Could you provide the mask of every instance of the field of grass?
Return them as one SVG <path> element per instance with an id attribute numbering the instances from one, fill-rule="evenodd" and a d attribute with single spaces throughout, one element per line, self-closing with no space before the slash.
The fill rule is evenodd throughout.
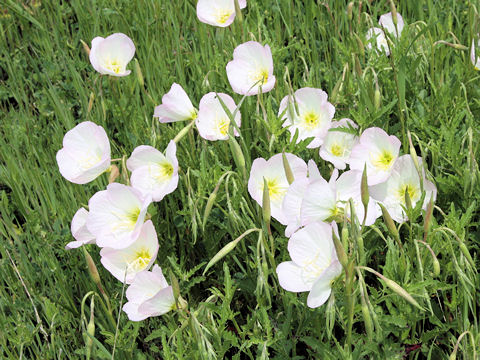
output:
<path id="1" fill-rule="evenodd" d="M 437 187 L 438 195 L 426 240 L 438 260 L 440 272 L 436 275 L 433 255 L 423 243 L 424 214 L 400 227 L 401 248 L 389 233 L 382 217 L 362 234 L 366 255 L 356 263 L 376 270 L 409 292 L 422 308 L 415 308 L 370 272 L 356 272 L 352 295 L 347 296 L 343 277 L 336 281 L 330 302 L 314 310 L 306 306 L 306 293 L 295 294 L 284 290 L 278 284 L 275 265 L 289 259 L 283 225 L 272 220 L 273 250 L 265 232 L 252 232 L 203 275 L 206 264 L 222 247 L 249 229 L 264 227 L 261 208 L 248 195 L 246 183 L 234 162 L 227 142 L 206 142 L 192 129 L 178 144 L 177 155 L 181 169 L 178 189 L 153 206 L 152 216 L 161 246 L 156 263 L 178 279 L 181 295 L 188 303 L 188 309 L 133 323 L 121 312 L 118 332 L 115 325 L 122 299 L 122 284 L 101 266 L 96 245 L 86 247 L 94 260 L 113 309 L 111 315 L 102 296 L 96 296 L 94 311 L 95 331 L 92 358 L 141 359 L 427 359 L 478 359 L 480 352 L 480 280 L 477 269 L 480 263 L 480 74 L 470 62 L 470 43 L 480 34 L 480 6 L 475 0 L 404 0 L 395 2 L 407 25 L 390 58 L 366 49 L 365 32 L 390 8 L 388 0 L 354 1 L 350 17 L 344 0 L 249 0 L 242 19 L 224 30 L 198 22 L 194 0 L 68 0 L 0 0 L 0 359 L 83 359 L 87 353 L 85 327 L 91 312 L 90 298 L 82 304 L 83 297 L 91 291 L 101 294 L 89 274 L 82 249 L 66 251 L 63 247 L 72 240 L 69 223 L 78 208 L 87 204 L 90 197 L 107 185 L 106 175 L 86 185 L 71 184 L 60 175 L 55 158 L 65 132 L 86 119 L 104 127 L 111 141 L 113 157 L 129 156 L 135 147 L 144 143 L 163 150 L 185 123 L 161 124 L 151 115 L 174 81 L 182 85 L 196 107 L 201 97 L 211 91 L 229 93 L 238 104 L 242 97 L 232 92 L 224 69 L 237 45 L 252 39 L 271 46 L 277 83 L 271 93 L 246 98 L 242 106 L 242 145 L 248 169 L 254 159 L 289 151 L 306 160 L 314 159 L 326 179 L 334 168 L 304 143 L 294 144 L 277 115 L 280 101 L 288 92 L 287 68 L 293 89 L 309 86 L 325 89 L 336 108 L 335 118 L 351 117 L 362 129 L 375 125 L 402 140 L 409 129 L 416 148 Z M 92 67 L 81 43 L 117 32 L 128 34 L 136 45 L 136 54 L 129 66 L 133 74 L 123 78 L 101 77 Z M 233 171 L 220 185 L 213 209 L 204 223 L 204 208 L 221 175 Z M 347 339 L 349 299 L 354 300 L 351 338 Z M 380 92 L 380 103 L 375 102 L 376 83 Z"/>

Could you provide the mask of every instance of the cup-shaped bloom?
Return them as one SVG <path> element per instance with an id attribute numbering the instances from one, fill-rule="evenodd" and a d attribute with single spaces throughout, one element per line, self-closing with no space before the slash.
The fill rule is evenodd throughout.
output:
<path id="1" fill-rule="evenodd" d="M 332 163 L 337 169 L 342 170 L 346 169 L 346 163 L 350 156 L 352 149 L 358 141 L 358 136 L 349 132 L 337 130 L 331 130 L 341 128 L 348 129 L 349 127 L 358 128 L 358 126 L 351 119 L 344 118 L 339 121 L 333 122 L 330 129 L 327 134 L 321 147 L 319 153 L 321 158 Z"/>
<path id="2" fill-rule="evenodd" d="M 153 223 L 149 220 L 143 224 L 140 234 L 134 243 L 128 247 L 123 249 L 115 249 L 104 247 L 100 252 L 101 258 L 101 262 L 106 269 L 117 279 L 130 285 L 138 273 L 142 271 L 147 270 L 152 266 L 156 258 L 159 247 L 157 236 Z"/>
<path id="3" fill-rule="evenodd" d="M 308 177 L 297 177 L 289 186 L 284 198 L 282 205 L 283 212 L 288 222 L 285 231 L 285 236 L 289 237 L 301 227 L 301 205 L 304 198 L 305 192 L 311 182 L 321 178 L 318 168 L 313 160 L 309 160 L 308 164 Z"/>
<path id="4" fill-rule="evenodd" d="M 228 94 L 210 92 L 202 97 L 199 106 L 199 111 L 196 120 L 196 125 L 200 135 L 204 139 L 213 141 L 220 140 L 228 140 L 228 132 L 230 124 L 230 119 L 219 100 L 219 96 L 232 115 L 237 107 L 233 99 Z M 241 124 L 241 115 L 239 111 L 235 114 L 235 122 L 239 128 Z M 234 135 L 239 136 L 238 132 L 234 129 Z"/>
<path id="5" fill-rule="evenodd" d="M 415 207 L 416 203 L 420 200 L 422 195 L 420 183 L 420 178 L 418 172 L 410 155 L 403 155 L 397 159 L 390 176 L 386 182 L 370 187 L 369 192 L 372 197 L 383 204 L 393 219 L 399 223 L 402 223 L 408 219 L 404 210 L 406 206 L 405 193 L 408 192 L 412 206 Z M 422 205 L 425 210 L 431 198 L 435 200 L 437 191 L 435 185 L 431 182 L 425 179 L 425 176 L 422 172 L 424 188 L 426 193 L 423 205 Z M 422 159 L 418 158 L 421 169 Z"/>
<path id="6" fill-rule="evenodd" d="M 233 60 L 228 63 L 226 67 L 227 75 L 229 81 L 235 93 L 243 95 L 257 95 L 260 91 L 264 93 L 273 89 L 276 79 L 273 73 L 273 60 L 271 50 L 269 45 L 262 46 L 259 42 L 249 41 L 236 47 L 233 54 Z"/>
<path id="7" fill-rule="evenodd" d="M 128 317 L 131 321 L 140 321 L 152 316 L 157 316 L 162 315 L 175 308 L 175 300 L 172 287 L 168 285 L 160 267 L 154 264 L 152 271 L 144 271 L 137 274 L 131 284 L 126 291 L 126 295 L 128 302 L 123 306 L 123 310 L 127 313 Z"/>
<path id="8" fill-rule="evenodd" d="M 126 35 L 122 33 L 116 33 L 104 38 L 100 37 L 96 37 L 92 40 L 92 44 L 89 57 L 91 63 L 95 70 L 104 75 L 108 75 L 120 77 L 129 75 L 131 71 L 126 69 L 126 67 L 133 57 L 135 53 L 135 46 L 132 40 Z"/>
<path id="9" fill-rule="evenodd" d="M 337 217 L 341 217 L 345 214 L 350 218 L 350 211 L 349 200 L 353 199 L 354 209 L 360 223 L 363 221 L 365 211 L 361 199 L 361 183 L 362 173 L 357 171 L 351 170 L 343 173 L 337 180 L 338 173 L 334 172 L 329 182 L 321 178 L 314 181 L 309 184 L 305 191 L 303 200 L 301 206 L 301 224 L 304 225 L 320 221 L 328 221 Z M 367 214 L 365 223 L 368 227 L 373 224 L 380 214 L 378 206 L 372 198 L 368 205 Z"/>
<path id="10" fill-rule="evenodd" d="M 162 104 L 155 107 L 154 114 L 153 116 L 158 118 L 161 123 L 165 123 L 188 120 L 192 120 L 196 118 L 197 112 L 187 94 L 180 84 L 173 83 L 168 93 L 164 94 L 162 98 Z"/>
<path id="11" fill-rule="evenodd" d="M 325 303 L 331 294 L 331 282 L 341 274 L 342 267 L 338 260 L 332 237 L 332 228 L 328 223 L 318 222 L 309 225 L 293 234 L 288 243 L 288 250 L 292 261 L 284 262 L 278 265 L 276 270 L 279 280 L 280 286 L 288 291 L 295 292 L 310 292 L 307 299 L 307 305 L 312 308 L 318 307 Z"/>
<path id="12" fill-rule="evenodd" d="M 75 214 L 72 220 L 71 225 L 71 232 L 73 236 L 76 241 L 71 242 L 66 245 L 65 249 L 69 250 L 72 249 L 77 248 L 86 244 L 91 244 L 95 243 L 95 237 L 88 230 L 86 226 L 86 222 L 88 217 L 88 211 L 82 207 Z"/>
<path id="13" fill-rule="evenodd" d="M 284 225 L 288 224 L 288 220 L 283 211 L 282 204 L 289 185 L 285 172 L 283 163 L 282 154 L 275 154 L 268 161 L 262 158 L 255 159 L 252 166 L 248 183 L 248 190 L 251 197 L 262 207 L 263 200 L 264 179 L 268 187 L 271 212 L 271 216 Z M 307 165 L 303 160 L 292 154 L 286 153 L 286 157 L 295 179 L 307 177 Z"/>
<path id="14" fill-rule="evenodd" d="M 366 163 L 367 169 L 367 173 L 368 185 L 374 185 L 386 181 L 391 173 L 394 164 L 399 154 L 401 143 L 397 137 L 392 135 L 390 136 L 382 129 L 373 127 L 365 130 L 360 137 L 359 143 L 354 146 L 348 160 L 351 169 L 362 172 Z"/>
<path id="15" fill-rule="evenodd" d="M 128 247 L 136 241 L 140 233 L 146 214 L 148 206 L 151 202 L 151 197 L 144 197 L 140 191 L 128 186 L 117 183 L 113 183 L 108 185 L 106 190 L 98 192 L 91 197 L 89 201 L 89 214 L 87 220 L 87 228 L 96 238 L 97 245 L 101 247 L 107 247 L 115 249 L 123 249 Z"/>
<path id="16" fill-rule="evenodd" d="M 109 168 L 111 160 L 110 144 L 106 133 L 103 127 L 97 125 L 90 121 L 86 121 L 81 123 L 66 133 L 63 140 L 63 148 L 58 151 L 56 155 L 59 170 L 63 177 L 72 182 L 78 184 L 84 184 L 93 180 Z"/>
<path id="17" fill-rule="evenodd" d="M 397 15 L 397 25 L 394 24 L 392 14 L 393 13 L 389 12 L 380 16 L 379 20 L 379 24 L 393 36 L 396 37 L 400 37 L 404 27 L 404 21 L 402 15 L 397 12 L 396 17 Z"/>
<path id="18" fill-rule="evenodd" d="M 200 21 L 207 24 L 219 27 L 226 27 L 233 23 L 236 15 L 235 9 L 234 0 L 199 0 L 197 3 L 197 15 Z M 240 0 L 239 3 L 240 8 L 242 9 L 246 7 L 246 0 Z"/>
<path id="19" fill-rule="evenodd" d="M 158 150 L 150 146 L 143 145 L 136 147 L 127 162 L 127 168 L 132 172 L 131 177 L 131 183 L 133 187 L 141 192 L 145 196 L 150 196 L 153 201 L 161 201 L 164 196 L 172 192 L 177 188 L 178 182 L 178 163 L 176 155 L 176 145 L 174 141 L 170 141 L 167 147 L 164 155 Z"/>
<path id="20" fill-rule="evenodd" d="M 283 127 L 287 127 L 291 134 L 292 140 L 297 130 L 298 134 L 297 143 L 305 139 L 312 137 L 314 138 L 307 147 L 310 148 L 317 148 L 322 144 L 330 126 L 335 113 L 335 108 L 331 103 L 327 101 L 328 97 L 327 93 L 321 89 L 305 87 L 300 89 L 295 92 L 294 97 L 288 95 L 281 100 L 279 111 L 279 116 L 283 113 Z M 296 101 L 296 107 L 294 101 Z"/>
<path id="21" fill-rule="evenodd" d="M 471 61 L 474 66 L 475 70 L 480 70 L 480 57 L 476 56 L 475 44 L 475 40 L 473 39 L 472 38 L 472 43 L 470 55 Z M 477 48 L 480 48 L 480 40 L 478 40 L 477 44 Z"/>

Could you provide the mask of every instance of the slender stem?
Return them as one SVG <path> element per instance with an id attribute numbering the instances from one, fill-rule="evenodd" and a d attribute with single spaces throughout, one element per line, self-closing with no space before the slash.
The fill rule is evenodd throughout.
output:
<path id="1" fill-rule="evenodd" d="M 112 360 L 114 360 L 115 351 L 116 347 L 116 343 L 118 335 L 118 331 L 121 313 L 123 301 L 124 293 L 125 293 L 126 281 L 127 269 L 125 269 L 125 272 L 123 284 L 121 298 L 119 306 L 115 333 L 114 342 L 112 353 Z"/>

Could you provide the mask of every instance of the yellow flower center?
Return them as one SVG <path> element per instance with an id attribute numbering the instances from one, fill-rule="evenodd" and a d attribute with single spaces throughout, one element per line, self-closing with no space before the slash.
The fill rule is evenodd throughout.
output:
<path id="1" fill-rule="evenodd" d="M 222 24 L 226 23 L 233 13 L 231 10 L 221 9 L 222 10 L 218 10 L 215 15 L 216 21 L 221 24 Z"/>
<path id="2" fill-rule="evenodd" d="M 319 260 L 321 251 L 317 251 L 314 256 L 310 259 L 301 264 L 302 270 L 301 276 L 306 283 L 313 283 L 323 272 L 326 268 L 325 264 L 319 265 Z"/>
<path id="3" fill-rule="evenodd" d="M 253 83 L 257 85 L 262 85 L 268 82 L 269 75 L 267 69 L 259 69 L 258 71 L 251 76 L 250 77 Z"/>
<path id="4" fill-rule="evenodd" d="M 405 198 L 405 194 L 408 192 L 409 197 L 413 206 L 419 197 L 419 193 L 420 193 L 416 187 L 410 184 L 402 184 L 397 190 L 397 197 L 399 201 L 400 202 L 404 205 L 406 205 Z"/>
<path id="5" fill-rule="evenodd" d="M 311 130 L 318 126 L 319 122 L 319 115 L 312 111 L 308 111 L 310 112 L 305 113 L 303 117 L 304 121 L 306 127 Z"/>
<path id="6" fill-rule="evenodd" d="M 230 123 L 230 120 L 227 118 L 223 118 L 218 121 L 218 130 L 221 135 L 225 136 L 227 135 Z"/>
<path id="7" fill-rule="evenodd" d="M 271 201 L 278 201 L 282 199 L 286 191 L 286 189 L 280 185 L 278 179 L 267 179 L 267 185 L 269 192 L 269 197 Z M 263 191 L 263 185 L 262 187 L 262 193 Z"/>
<path id="8" fill-rule="evenodd" d="M 92 151 L 90 151 L 85 154 L 79 159 L 79 163 L 80 167 L 84 170 L 87 170 L 91 168 L 101 161 L 101 157 L 100 154 Z"/>
<path id="9" fill-rule="evenodd" d="M 105 68 L 117 74 L 119 74 L 121 71 L 122 70 L 122 66 L 118 60 L 108 60 L 104 65 Z"/>
<path id="10" fill-rule="evenodd" d="M 148 249 L 142 248 L 142 249 L 136 252 L 134 258 L 134 260 L 129 263 L 129 268 L 134 271 L 138 272 L 146 268 L 150 261 L 152 257 L 151 253 Z"/>
<path id="11" fill-rule="evenodd" d="M 172 165 L 169 161 L 165 161 L 160 163 L 158 163 L 155 167 L 154 165 L 154 170 L 152 176 L 156 181 L 161 182 L 171 178 L 173 174 L 174 170 Z"/>
<path id="12" fill-rule="evenodd" d="M 375 159 L 371 163 L 377 168 L 384 171 L 388 170 L 392 165 L 393 163 L 394 158 L 393 154 L 389 151 L 387 150 L 383 150 L 381 154 Z"/>
<path id="13" fill-rule="evenodd" d="M 133 231 L 137 222 L 141 210 L 137 207 L 134 207 L 136 208 L 132 208 L 129 212 L 117 214 L 119 213 L 114 214 L 118 220 L 118 222 L 112 225 L 112 231 Z"/>
<path id="14" fill-rule="evenodd" d="M 330 149 L 331 154 L 337 157 L 339 157 L 343 156 L 344 152 L 344 148 L 341 146 L 337 144 L 333 144 Z"/>

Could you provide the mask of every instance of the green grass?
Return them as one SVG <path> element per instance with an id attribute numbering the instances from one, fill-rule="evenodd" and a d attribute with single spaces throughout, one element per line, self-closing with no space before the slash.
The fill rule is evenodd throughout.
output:
<path id="1" fill-rule="evenodd" d="M 113 0 L 29 1 L 4 0 L 0 1 L 0 295 L 0 357 L 10 359 L 73 359 L 86 357 L 81 318 L 90 318 L 90 300 L 81 308 L 82 297 L 90 291 L 98 291 L 87 270 L 82 250 L 64 251 L 65 244 L 72 240 L 69 224 L 76 210 L 107 183 L 104 177 L 84 186 L 72 184 L 60 176 L 55 159 L 65 133 L 81 121 L 91 120 L 105 128 L 111 140 L 113 157 L 128 156 L 137 145 L 148 144 L 163 150 L 183 124 L 160 124 L 152 118 L 153 110 L 173 82 L 181 83 L 196 106 L 203 94 L 212 91 L 230 93 L 238 104 L 240 97 L 233 94 L 224 71 L 236 45 L 253 38 L 272 47 L 277 84 L 273 91 L 261 97 L 265 117 L 257 97 L 248 97 L 242 106 L 242 134 L 247 167 L 256 157 L 268 157 L 285 149 L 305 159 L 315 159 L 325 177 L 332 168 L 304 145 L 291 144 L 276 115 L 280 100 L 289 91 L 284 76 L 287 67 L 294 89 L 307 86 L 323 88 L 331 97 L 337 84 L 336 119 L 349 116 L 363 128 L 376 125 L 403 139 L 401 117 L 439 190 L 427 241 L 440 261 L 440 276 L 434 277 L 432 256 L 425 246 L 413 240 L 423 238 L 423 216 L 399 228 L 404 248 L 399 249 L 380 218 L 376 230 L 363 233 L 367 265 L 403 286 L 425 310 L 417 310 L 371 274 L 363 272 L 368 296 L 367 312 L 373 320 L 374 334 L 367 337 L 358 276 L 353 284 L 355 300 L 351 352 L 345 347 L 348 312 L 343 277 L 334 284 L 335 300 L 315 310 L 306 307 L 306 294 L 292 294 L 279 287 L 274 264 L 288 259 L 283 226 L 273 221 L 275 261 L 264 233 L 248 234 L 231 253 L 202 275 L 205 265 L 223 246 L 247 230 L 262 227 L 261 212 L 248 195 L 242 176 L 231 175 L 222 184 L 206 226 L 202 227 L 204 207 L 222 173 L 237 170 L 226 142 L 205 142 L 192 130 L 177 146 L 181 172 L 178 190 L 154 206 L 153 217 L 161 245 L 157 263 L 178 278 L 182 295 L 188 302 L 188 312 L 175 312 L 133 324 L 122 312 L 115 352 L 116 359 L 268 359 L 397 359 L 444 359 L 450 356 L 461 333 L 469 332 L 459 343 L 457 359 L 472 359 L 480 353 L 479 297 L 480 179 L 478 164 L 480 157 L 480 72 L 474 72 L 468 53 L 437 42 L 443 40 L 468 46 L 480 30 L 480 18 L 473 0 L 405 0 L 396 5 L 409 27 L 389 58 L 361 49 L 357 43 L 380 15 L 389 11 L 388 1 L 361 2 L 355 1 L 352 20 L 348 19 L 344 1 L 284 0 L 249 1 L 243 21 L 221 30 L 198 22 L 194 0 Z M 136 56 L 146 82 L 142 89 L 134 70 L 129 77 L 118 79 L 100 78 L 91 66 L 80 42 L 117 32 L 127 33 L 137 46 Z M 110 358 L 116 330 L 96 296 L 94 358 Z M 88 249 L 97 264 L 116 319 L 123 286 L 100 265 L 97 247 L 90 245 Z M 380 107 L 374 106 L 375 76 L 381 93 Z"/>

